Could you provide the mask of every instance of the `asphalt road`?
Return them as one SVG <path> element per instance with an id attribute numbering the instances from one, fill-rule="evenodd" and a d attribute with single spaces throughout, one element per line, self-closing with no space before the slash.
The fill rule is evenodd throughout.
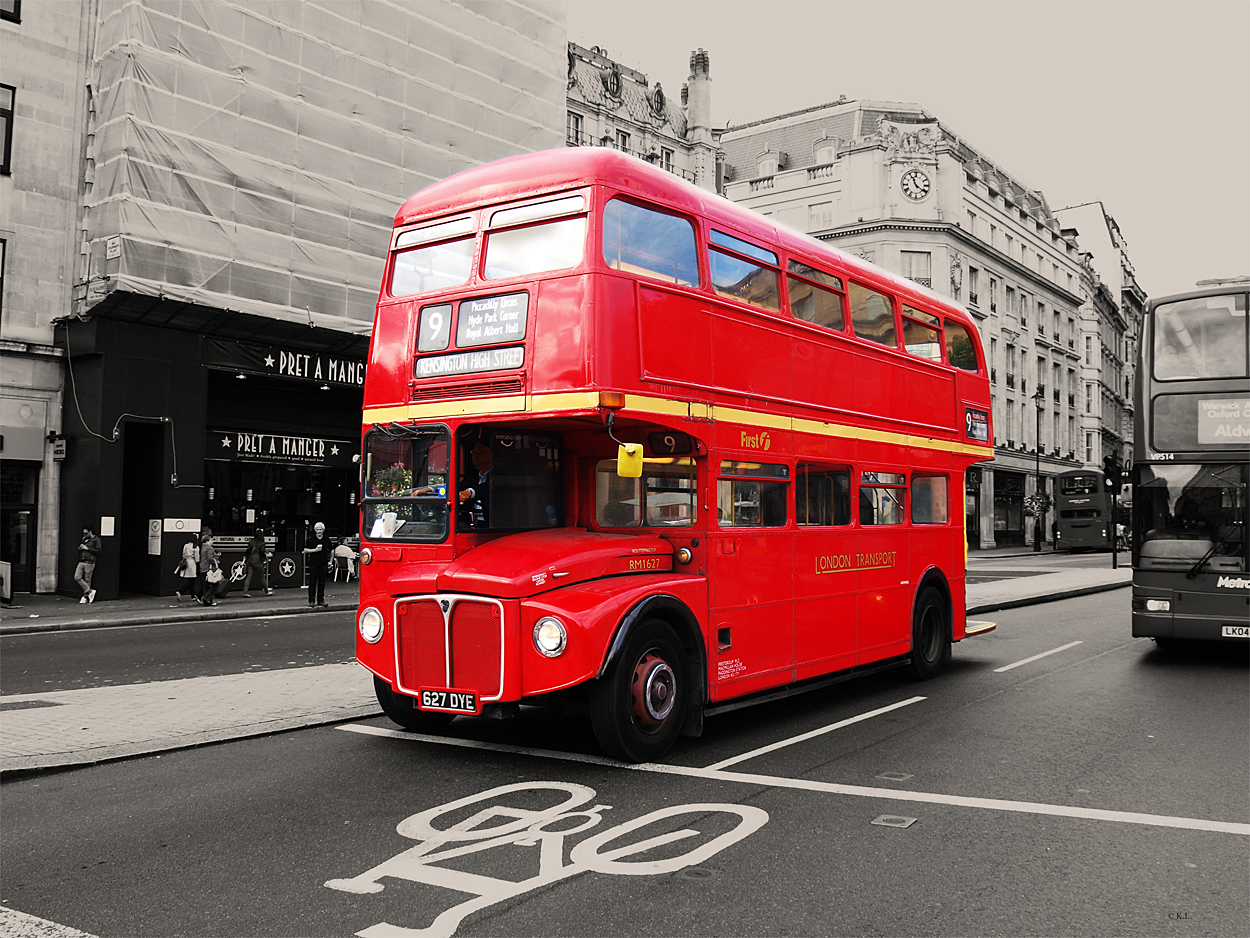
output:
<path id="1" fill-rule="evenodd" d="M 354 660 L 354 623 L 349 612 L 320 612 L 315 614 L 204 621 L 0 636 L 0 687 L 9 695 L 84 688 L 349 662 Z"/>
<path id="2" fill-rule="evenodd" d="M 512 723 L 458 719 L 442 741 L 403 733 L 381 719 L 230 743 L 4 784 L 2 904 L 97 935 L 378 935 L 380 923 L 442 935 L 1245 935 L 1250 921 L 1250 714 L 1247 710 L 1247 655 L 1244 646 L 1168 654 L 1129 636 L 1126 590 L 998 613 L 999 631 L 957 645 L 951 672 L 925 684 L 886 674 L 709 720 L 703 738 L 682 740 L 665 767 L 626 767 L 601 758 L 583 719 L 529 710 Z"/>

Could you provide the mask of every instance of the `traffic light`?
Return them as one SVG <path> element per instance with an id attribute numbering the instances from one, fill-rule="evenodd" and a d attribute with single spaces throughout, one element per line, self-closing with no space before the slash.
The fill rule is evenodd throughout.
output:
<path id="1" fill-rule="evenodd" d="M 1111 491 L 1116 490 L 1121 483 L 1122 485 L 1123 471 L 1118 456 L 1114 454 L 1108 454 L 1103 457 L 1103 462 L 1106 490 Z"/>

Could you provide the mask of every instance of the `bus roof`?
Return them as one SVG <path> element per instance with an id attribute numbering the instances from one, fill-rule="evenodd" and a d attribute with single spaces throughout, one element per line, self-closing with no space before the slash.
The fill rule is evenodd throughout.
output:
<path id="1" fill-rule="evenodd" d="M 571 186 L 600 184 L 626 192 L 635 191 L 642 200 L 661 200 L 673 208 L 726 225 L 817 261 L 824 258 L 850 276 L 857 276 L 891 289 L 905 300 L 909 295 L 919 299 L 928 307 L 939 307 L 966 324 L 976 325 L 973 315 L 953 300 L 796 230 L 786 227 L 635 157 L 607 147 L 571 147 L 509 157 L 460 172 L 427 186 L 407 199 L 395 217 L 396 227 L 448 213 L 516 198 L 563 190 Z"/>

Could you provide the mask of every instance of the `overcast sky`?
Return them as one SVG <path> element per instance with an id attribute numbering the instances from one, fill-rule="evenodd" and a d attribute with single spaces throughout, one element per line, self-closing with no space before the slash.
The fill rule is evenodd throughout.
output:
<path id="1" fill-rule="evenodd" d="M 1152 296 L 1192 289 L 1196 280 L 1250 274 L 1250 3 L 1183 0 L 1096 2 L 953 2 L 832 2 L 820 0 L 569 0 L 569 39 L 585 47 L 600 46 L 619 63 L 637 69 L 675 98 L 688 75 L 689 53 L 700 47 L 710 54 L 714 122 L 738 124 L 848 97 L 918 103 L 1017 179 L 1043 192 L 1052 209 L 1101 200 L 1120 226 L 1140 285 Z"/>

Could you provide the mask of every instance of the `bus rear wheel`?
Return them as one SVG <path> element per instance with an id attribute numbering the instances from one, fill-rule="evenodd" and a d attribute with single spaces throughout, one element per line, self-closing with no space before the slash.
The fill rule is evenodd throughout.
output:
<path id="1" fill-rule="evenodd" d="M 948 605 L 939 590 L 931 586 L 925 588 L 918 597 L 913 617 L 911 666 L 912 672 L 918 679 L 927 680 L 937 676 L 949 664 L 951 657 L 951 629 Z"/>
<path id="2" fill-rule="evenodd" d="M 454 719 L 454 714 L 423 711 L 416 709 L 414 698 L 394 691 L 390 684 L 374 675 L 375 694 L 382 709 L 389 719 L 408 730 L 431 733 L 444 729 Z"/>
<path id="3" fill-rule="evenodd" d="M 590 715 L 595 736 L 606 753 L 623 761 L 642 762 L 661 758 L 675 743 L 685 717 L 689 676 L 681 645 L 671 626 L 659 619 L 648 619 L 635 629 L 607 674 L 591 686 Z"/>

